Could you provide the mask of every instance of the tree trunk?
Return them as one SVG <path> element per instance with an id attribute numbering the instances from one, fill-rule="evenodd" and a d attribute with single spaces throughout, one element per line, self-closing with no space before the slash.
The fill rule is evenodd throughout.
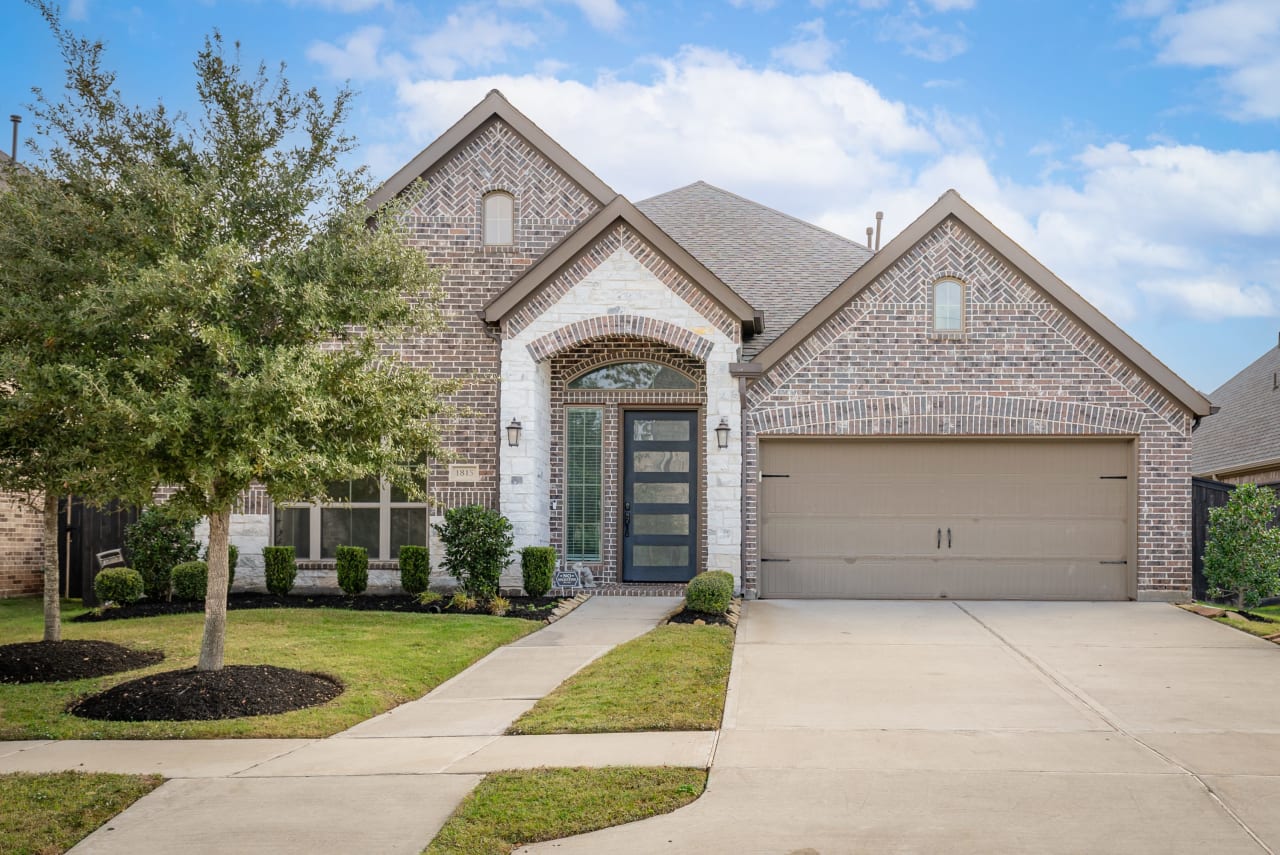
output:
<path id="1" fill-rule="evenodd" d="M 230 511 L 229 507 L 209 515 L 209 538 L 207 558 L 208 572 L 205 611 L 205 620 L 198 671 L 214 671 L 222 669 L 225 642 L 228 584 L 228 552 Z"/>
<path id="2" fill-rule="evenodd" d="M 43 592 L 44 626 L 43 640 L 47 642 L 61 642 L 60 594 L 58 556 L 58 528 L 59 516 L 58 512 L 59 500 L 57 495 L 51 491 L 45 494 L 43 512 L 44 534 L 43 541 Z"/>

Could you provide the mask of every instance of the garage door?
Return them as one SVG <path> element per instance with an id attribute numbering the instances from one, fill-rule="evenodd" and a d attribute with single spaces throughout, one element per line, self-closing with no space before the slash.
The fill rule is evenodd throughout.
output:
<path id="1" fill-rule="evenodd" d="M 774 597 L 958 598 L 991 599 L 1125 599 L 1129 593 L 1131 524 L 1132 441 L 999 440 L 890 441 L 773 439 L 761 441 L 761 594 Z"/>

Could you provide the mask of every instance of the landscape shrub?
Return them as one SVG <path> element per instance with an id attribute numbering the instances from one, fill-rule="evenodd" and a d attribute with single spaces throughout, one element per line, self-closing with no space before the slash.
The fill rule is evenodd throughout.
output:
<path id="1" fill-rule="evenodd" d="M 478 602 L 476 598 L 463 591 L 458 591 L 453 594 L 448 607 L 456 611 L 468 612 L 476 609 Z"/>
<path id="2" fill-rule="evenodd" d="M 337 560 L 336 567 L 339 587 L 349 596 L 357 596 L 366 590 L 368 582 L 368 558 L 367 551 L 364 547 L 348 546 L 338 546 L 336 556 Z"/>
<path id="3" fill-rule="evenodd" d="M 205 561 L 189 561 L 173 566 L 171 573 L 172 591 L 174 596 L 181 600 L 202 600 L 206 597 L 208 574 L 208 567 Z"/>
<path id="4" fill-rule="evenodd" d="M 94 579 L 94 591 L 99 601 L 103 603 L 111 602 L 120 605 L 129 605 L 135 603 L 144 596 L 144 580 L 140 573 L 128 567 L 115 566 L 102 569 Z"/>
<path id="5" fill-rule="evenodd" d="M 545 596 L 552 587 L 554 571 L 557 556 L 554 547 L 530 546 L 521 550 L 521 565 L 524 590 L 529 597 L 537 598 Z"/>
<path id="6" fill-rule="evenodd" d="M 238 547 L 234 544 L 228 543 L 228 593 L 230 593 L 235 577 L 235 571 L 239 556 Z M 208 546 L 206 545 L 203 560 L 208 564 Z"/>
<path id="7" fill-rule="evenodd" d="M 165 506 L 154 506 L 144 510 L 136 521 L 125 527 L 125 546 L 130 566 L 142 576 L 146 595 L 154 599 L 168 598 L 170 594 L 170 574 L 173 566 L 197 559 L 200 550 L 194 538 L 194 520 L 177 516 Z"/>
<path id="8" fill-rule="evenodd" d="M 430 606 L 438 603 L 444 598 L 441 594 L 435 591 L 427 590 L 420 593 L 417 598 L 417 602 L 421 605 L 426 606 Z"/>
<path id="9" fill-rule="evenodd" d="M 469 505 L 446 510 L 444 523 L 435 527 L 444 547 L 444 555 L 441 566 L 457 580 L 465 592 L 476 598 L 487 600 L 497 594 L 502 571 L 510 562 L 513 539 L 511 523 L 499 513 L 479 505 Z"/>
<path id="10" fill-rule="evenodd" d="M 1277 494 L 1273 489 L 1252 484 L 1240 484 L 1231 494 L 1226 505 L 1210 510 L 1206 545 L 1204 553 L 1204 573 L 1210 595 L 1216 598 L 1232 598 L 1238 607 L 1255 607 L 1262 598 L 1280 593 L 1280 529 L 1274 526 L 1277 507 Z"/>
<path id="11" fill-rule="evenodd" d="M 487 609 L 491 615 L 500 617 L 506 615 L 510 609 L 511 605 L 508 599 L 499 595 L 491 598 L 487 604 Z"/>
<path id="12" fill-rule="evenodd" d="M 399 554 L 399 562 L 401 585 L 405 592 L 412 595 L 419 595 L 428 589 L 430 570 L 428 549 L 424 546 L 405 545 L 400 547 Z"/>
<path id="13" fill-rule="evenodd" d="M 732 601 L 733 591 L 733 578 L 730 573 L 723 571 L 708 571 L 696 576 L 689 583 L 686 590 L 686 607 L 690 610 L 705 614 L 722 615 L 726 613 Z"/>
<path id="14" fill-rule="evenodd" d="M 270 593 L 283 597 L 289 593 L 295 582 L 297 572 L 295 546 L 270 546 L 263 549 L 265 585 Z"/>

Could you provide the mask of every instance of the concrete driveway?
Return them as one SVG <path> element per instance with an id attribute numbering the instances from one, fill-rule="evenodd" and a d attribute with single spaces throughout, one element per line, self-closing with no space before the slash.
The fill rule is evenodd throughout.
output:
<path id="1" fill-rule="evenodd" d="M 749 604 L 740 627 L 726 717 L 706 794 L 690 807 L 663 817 L 528 849 L 540 853 L 907 853 L 1256 853 L 1280 849 L 1280 648 L 1164 604 L 1097 603 L 761 601 Z"/>

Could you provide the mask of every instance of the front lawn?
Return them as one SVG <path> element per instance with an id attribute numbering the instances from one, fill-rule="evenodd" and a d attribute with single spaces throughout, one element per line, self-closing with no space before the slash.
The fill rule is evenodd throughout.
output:
<path id="1" fill-rule="evenodd" d="M 195 666 L 197 660 L 204 615 L 189 614 L 87 624 L 64 621 L 64 639 L 98 639 L 140 648 L 163 650 L 167 658 L 157 666 L 97 678 L 45 684 L 0 685 L 0 739 L 83 739 L 273 737 L 322 737 L 336 733 L 401 703 L 419 697 L 495 649 L 540 628 L 540 623 L 502 618 L 324 610 L 265 610 L 229 612 L 225 664 L 265 664 L 332 675 L 344 683 L 345 691 L 330 703 L 284 714 L 198 722 L 105 722 L 77 718 L 64 712 L 70 701 L 146 674 Z M 0 644 L 40 639 L 42 616 L 40 598 L 0 600 Z M 65 602 L 64 619 L 82 611 L 76 603 Z"/>
<path id="2" fill-rule="evenodd" d="M 618 767 L 610 768 L 562 768 L 490 773 L 452 814 L 426 851 L 427 855 L 504 855 L 526 844 L 571 836 L 667 813 L 693 802 L 705 788 L 706 770 L 665 767 L 644 768 Z"/>
<path id="3" fill-rule="evenodd" d="M 145 776 L 92 773 L 62 772 L 49 774 L 0 774 L 0 851 L 9 855 L 54 855 L 65 852 L 104 823 L 159 785 L 163 779 L 156 775 Z"/>
<path id="4" fill-rule="evenodd" d="M 718 729 L 722 718 L 735 634 L 726 626 L 671 625 L 662 626 L 614 649 L 583 669 L 543 699 L 510 727 L 509 734 L 546 734 Z"/>
<path id="5" fill-rule="evenodd" d="M 1197 605 L 1226 610 L 1226 614 L 1211 619 L 1256 636 L 1263 637 L 1280 633 L 1280 606 L 1275 605 L 1246 608 L 1242 610 L 1250 615 L 1271 620 L 1254 620 L 1247 616 L 1238 612 L 1234 606 L 1227 606 L 1198 600 Z"/>

